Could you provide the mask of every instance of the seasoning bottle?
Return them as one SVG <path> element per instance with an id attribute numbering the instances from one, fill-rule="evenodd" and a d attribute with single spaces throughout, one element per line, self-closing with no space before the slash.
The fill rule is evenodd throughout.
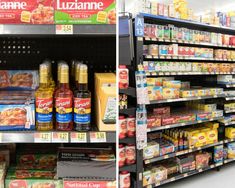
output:
<path id="1" fill-rule="evenodd" d="M 77 131 L 87 131 L 91 130 L 91 94 L 89 90 L 88 89 L 88 69 L 87 65 L 83 64 L 78 64 L 76 68 L 76 90 L 74 93 L 74 129 Z"/>
<path id="2" fill-rule="evenodd" d="M 73 128 L 72 114 L 73 100 L 73 93 L 70 89 L 69 84 L 69 68 L 67 64 L 60 64 L 59 76 L 59 84 L 55 93 L 55 98 L 56 118 L 56 129 L 60 131 L 71 131 Z"/>
<path id="3" fill-rule="evenodd" d="M 46 131 L 53 130 L 53 90 L 50 89 L 49 70 L 49 66 L 46 64 L 41 64 L 39 69 L 40 79 L 40 85 L 38 89 L 35 94 L 36 98 L 36 129 L 40 131 Z"/>

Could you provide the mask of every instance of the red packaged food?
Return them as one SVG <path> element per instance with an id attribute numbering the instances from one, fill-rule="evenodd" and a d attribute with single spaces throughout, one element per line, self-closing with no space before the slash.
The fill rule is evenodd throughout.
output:
<path id="1" fill-rule="evenodd" d="M 123 116 L 119 116 L 119 139 L 123 139 L 126 138 L 127 132 L 127 119 Z"/>
<path id="2" fill-rule="evenodd" d="M 119 88 L 122 89 L 128 88 L 129 84 L 129 71 L 125 65 L 119 65 L 119 74 L 118 72 L 119 78 Z"/>
<path id="3" fill-rule="evenodd" d="M 120 181 L 119 179 L 120 183 L 119 181 L 119 187 L 122 188 L 130 188 L 131 186 L 130 173 L 127 171 L 122 171 L 122 173 L 121 171 L 119 175 Z"/>
<path id="4" fill-rule="evenodd" d="M 0 23 L 3 24 L 53 24 L 54 22 L 54 0 L 1 0 L 0 3 Z"/>
<path id="5" fill-rule="evenodd" d="M 125 148 L 126 160 L 126 164 L 128 165 L 135 164 L 136 162 L 136 154 L 135 145 L 133 144 L 128 144 Z"/>
<path id="6" fill-rule="evenodd" d="M 170 107 L 163 107 L 161 108 L 155 108 L 153 111 L 154 114 L 159 115 L 170 115 Z"/>
<path id="7" fill-rule="evenodd" d="M 136 126 L 135 123 L 135 117 L 133 116 L 129 116 L 127 119 L 127 136 L 130 137 L 134 137 L 135 135 Z"/>
<path id="8" fill-rule="evenodd" d="M 235 45 L 235 37 L 230 37 L 230 41 L 229 44 L 231 45 Z"/>
<path id="9" fill-rule="evenodd" d="M 121 144 L 119 144 L 119 167 L 121 167 L 125 165 L 126 158 L 125 151 L 125 147 Z"/>
<path id="10" fill-rule="evenodd" d="M 168 125 L 175 124 L 175 118 L 173 117 L 163 117 L 162 119 L 162 123 L 163 127 L 164 125 Z"/>

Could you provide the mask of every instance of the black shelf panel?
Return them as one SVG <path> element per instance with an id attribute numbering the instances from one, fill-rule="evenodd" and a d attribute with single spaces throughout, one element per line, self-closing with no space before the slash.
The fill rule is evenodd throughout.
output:
<path id="1" fill-rule="evenodd" d="M 119 143 L 124 144 L 135 144 L 136 142 L 136 137 L 126 137 L 128 138 L 120 139 L 119 138 Z"/>
<path id="2" fill-rule="evenodd" d="M 124 166 L 119 168 L 119 171 L 125 171 L 134 172 L 135 174 L 136 170 L 136 164 L 132 164 L 134 165 L 130 165 Z"/>
<path id="3" fill-rule="evenodd" d="M 223 115 L 222 117 L 214 118 L 206 120 L 194 121 L 195 122 L 182 123 L 170 125 L 163 126 L 149 129 L 148 128 L 147 132 L 151 132 L 156 131 L 168 129 L 179 127 L 185 127 L 183 126 L 193 125 L 201 123 L 214 121 L 218 120 L 223 119 Z"/>
<path id="4" fill-rule="evenodd" d="M 197 151 L 199 151 L 203 149 L 205 149 L 219 145 L 223 144 L 223 141 L 222 141 L 212 144 L 200 147 L 190 149 L 186 150 L 184 150 L 173 153 L 158 157 L 150 159 L 144 160 L 144 163 L 147 164 L 148 164 L 160 161 L 166 159 L 172 158 L 174 157 L 183 155 Z"/>
<path id="5" fill-rule="evenodd" d="M 0 35 L 48 35 L 57 35 L 56 32 L 56 25 L 1 25 L 0 30 Z M 82 25 L 73 25 L 73 35 L 110 35 L 115 36 L 116 34 L 116 25 L 109 25 L 97 24 L 91 25 L 86 24 Z"/>
<path id="6" fill-rule="evenodd" d="M 134 97 L 136 97 L 136 88 L 132 87 L 130 87 L 126 89 L 119 89 L 119 93 L 128 95 Z"/>
<path id="7" fill-rule="evenodd" d="M 142 13 L 138 14 L 146 19 L 148 19 L 158 21 L 171 24 L 182 27 L 188 27 L 195 28 L 198 30 L 206 30 L 212 32 L 220 32 L 230 34 L 235 34 L 235 29 L 233 28 L 218 26 L 211 25 L 199 22 L 197 22 L 190 20 L 184 20 L 173 18 L 168 17 L 160 16 L 144 13 Z"/>
<path id="8" fill-rule="evenodd" d="M 119 109 L 119 114 L 130 115 L 131 115 L 135 116 L 136 112 L 136 108 L 134 107 L 129 107 L 131 108 L 123 109 Z"/>
<path id="9" fill-rule="evenodd" d="M 223 95 L 215 95 L 213 96 L 196 97 L 186 98 L 170 99 L 160 100 L 150 101 L 150 104 L 160 104 L 165 103 L 180 102 L 189 101 L 200 100 L 209 99 L 218 98 L 222 98 L 225 96 Z"/>

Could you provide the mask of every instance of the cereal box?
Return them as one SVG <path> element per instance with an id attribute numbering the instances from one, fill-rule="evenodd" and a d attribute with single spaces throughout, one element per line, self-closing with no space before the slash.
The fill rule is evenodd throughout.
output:
<path id="1" fill-rule="evenodd" d="M 56 0 L 55 11 L 55 23 L 58 24 L 116 24 L 116 17 L 115 0 L 62 0 Z"/>
<path id="2" fill-rule="evenodd" d="M 39 0 L 1 0 L 0 3 L 0 24 L 53 24 L 54 22 L 54 0 L 43 0 L 45 1 Z"/>

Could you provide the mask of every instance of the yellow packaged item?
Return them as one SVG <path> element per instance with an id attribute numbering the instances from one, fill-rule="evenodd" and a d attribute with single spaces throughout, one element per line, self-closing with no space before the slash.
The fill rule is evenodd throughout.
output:
<path id="1" fill-rule="evenodd" d="M 116 106 L 117 102 L 116 97 L 116 78 L 115 74 L 111 73 L 96 73 L 95 76 L 95 89 L 96 93 L 95 97 L 96 105 L 96 121 L 99 131 L 116 131 Z"/>
<path id="2" fill-rule="evenodd" d="M 217 129 L 212 129 L 206 132 L 207 143 L 205 144 L 212 144 L 218 142 L 218 133 Z"/>
<path id="3" fill-rule="evenodd" d="M 196 138 L 194 139 L 197 139 L 197 141 L 194 145 L 194 147 L 200 147 L 206 145 L 207 141 L 206 133 L 204 132 L 200 132 L 195 134 L 192 136 Z"/>
<path id="4" fill-rule="evenodd" d="M 229 127 L 225 129 L 225 137 L 231 139 L 235 138 L 235 128 Z"/>

